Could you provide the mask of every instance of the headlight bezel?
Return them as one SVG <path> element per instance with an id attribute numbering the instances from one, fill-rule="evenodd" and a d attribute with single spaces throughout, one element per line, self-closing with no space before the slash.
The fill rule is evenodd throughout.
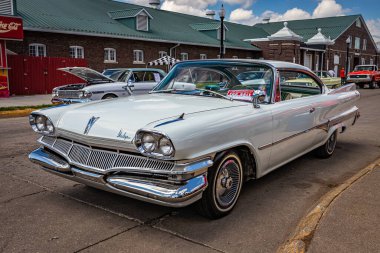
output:
<path id="1" fill-rule="evenodd" d="M 55 127 L 52 121 L 48 116 L 41 114 L 35 113 L 33 113 L 29 115 L 29 122 L 33 130 L 37 133 L 44 135 L 52 136 L 55 135 Z M 42 126 L 38 126 L 38 124 L 42 124 Z"/>
<path id="2" fill-rule="evenodd" d="M 165 160 L 172 160 L 175 154 L 175 148 L 172 141 L 171 140 L 166 134 L 159 131 L 149 130 L 140 130 L 136 133 L 135 140 L 135 144 L 140 153 L 146 156 Z M 149 138 L 146 136 L 152 137 L 154 140 L 154 148 L 148 149 L 144 144 L 143 138 Z M 171 148 L 170 152 L 166 152 L 166 153 L 162 151 L 160 145 L 161 141 L 166 143 L 165 144 Z"/>

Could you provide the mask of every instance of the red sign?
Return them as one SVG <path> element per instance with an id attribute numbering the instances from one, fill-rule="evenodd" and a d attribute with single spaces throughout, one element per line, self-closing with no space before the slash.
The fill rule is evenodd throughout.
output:
<path id="1" fill-rule="evenodd" d="M 232 99 L 248 101 L 252 101 L 252 97 L 254 92 L 254 90 L 229 90 L 227 94 L 227 96 L 232 98 Z"/>
<path id="2" fill-rule="evenodd" d="M 14 17 L 0 16 L 0 39 L 21 40 L 23 39 L 23 26 L 22 19 L 17 17 Z"/>

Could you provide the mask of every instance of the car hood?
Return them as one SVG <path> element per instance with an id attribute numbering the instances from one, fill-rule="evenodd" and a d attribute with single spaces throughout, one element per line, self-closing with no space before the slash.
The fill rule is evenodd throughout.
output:
<path id="1" fill-rule="evenodd" d="M 213 98 L 187 95 L 169 94 L 147 94 L 149 95 L 132 96 L 110 100 L 106 100 L 84 104 L 71 109 L 68 107 L 56 123 L 59 131 L 84 135 L 86 127 L 88 128 L 92 119 L 93 123 L 86 135 L 90 137 L 95 137 L 119 140 L 132 141 L 137 131 L 138 130 L 147 126 L 155 128 L 163 125 L 174 124 L 177 118 L 178 120 L 183 113 L 185 119 L 189 117 L 195 117 L 200 114 L 211 113 L 219 110 L 237 107 L 248 106 L 247 102 L 231 101 L 219 98 Z"/>
<path id="2" fill-rule="evenodd" d="M 115 81 L 111 79 L 96 71 L 89 68 L 83 67 L 68 67 L 64 68 L 58 68 L 58 70 L 68 73 L 80 78 L 88 83 L 96 83 L 109 82 L 113 82 Z"/>
<path id="3" fill-rule="evenodd" d="M 376 72 L 375 71 L 371 71 L 365 70 L 367 71 L 354 71 L 349 73 L 349 75 L 372 75 Z"/>

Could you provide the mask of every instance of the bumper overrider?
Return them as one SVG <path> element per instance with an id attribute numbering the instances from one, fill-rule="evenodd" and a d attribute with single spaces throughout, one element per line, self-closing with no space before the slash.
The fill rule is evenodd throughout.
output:
<path id="1" fill-rule="evenodd" d="M 71 142 L 70 150 L 66 154 L 55 148 L 55 143 L 62 148 L 64 145 L 56 140 L 48 143 L 41 141 L 44 137 L 39 140 L 44 145 L 30 153 L 29 158 L 31 162 L 41 165 L 43 169 L 49 172 L 71 180 L 110 192 L 152 203 L 172 207 L 181 207 L 189 205 L 200 199 L 207 186 L 207 170 L 213 163 L 211 159 L 207 158 L 188 163 L 178 163 L 172 162 L 171 170 L 166 169 L 162 171 L 154 170 L 150 170 L 148 164 L 158 164 L 162 161 L 153 159 L 127 154 L 120 158 L 124 161 L 123 165 L 101 170 L 75 159 L 81 159 L 78 155 L 72 152 L 77 152 L 79 146 L 85 150 L 84 146 Z M 88 157 L 97 157 L 105 160 L 105 154 L 99 154 L 99 150 L 88 147 L 89 152 Z M 139 159 L 147 159 L 142 163 L 140 168 L 135 166 Z M 118 155 L 113 164 L 119 163 L 117 161 L 121 155 L 117 152 Z M 128 165 L 128 160 L 135 164 Z M 163 168 L 161 164 L 156 168 Z M 111 153 L 110 151 L 102 151 L 104 152 Z"/>

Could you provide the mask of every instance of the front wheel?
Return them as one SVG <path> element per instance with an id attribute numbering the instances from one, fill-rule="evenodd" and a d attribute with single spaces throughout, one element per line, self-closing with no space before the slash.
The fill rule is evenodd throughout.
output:
<path id="1" fill-rule="evenodd" d="M 117 98 L 117 96 L 113 94 L 107 94 L 103 96 L 102 99 L 102 100 L 109 99 Z"/>
<path id="2" fill-rule="evenodd" d="M 225 154 L 215 162 L 214 166 L 209 169 L 208 178 L 209 185 L 204 192 L 202 198 L 198 203 L 199 210 L 201 214 L 209 218 L 214 219 L 220 218 L 228 214 L 234 207 L 239 197 L 243 182 L 243 170 L 242 163 L 238 155 L 235 152 L 231 151 Z"/>
<path id="3" fill-rule="evenodd" d="M 375 89 L 377 85 L 376 81 L 372 81 L 369 85 L 370 90 L 371 89 Z"/>
<path id="4" fill-rule="evenodd" d="M 318 157 L 321 158 L 325 159 L 331 157 L 335 149 L 337 141 L 337 137 L 338 133 L 337 131 L 338 130 L 334 131 L 324 145 L 323 145 L 315 150 Z"/>

